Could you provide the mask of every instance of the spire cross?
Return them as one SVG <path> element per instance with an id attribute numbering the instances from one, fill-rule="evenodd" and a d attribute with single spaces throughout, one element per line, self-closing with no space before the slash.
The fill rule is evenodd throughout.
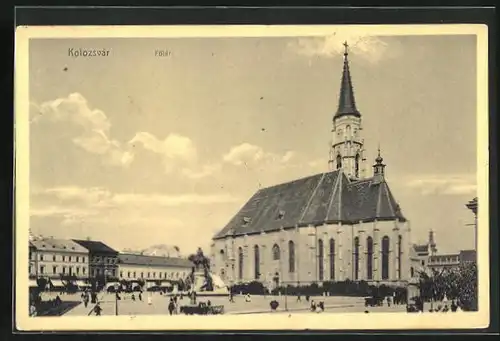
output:
<path id="1" fill-rule="evenodd" d="M 349 54 L 348 53 L 348 45 L 346 40 L 343 44 L 345 48 L 344 56 L 345 55 Z"/>
<path id="2" fill-rule="evenodd" d="M 378 145 L 378 155 L 380 158 L 380 142 Z"/>

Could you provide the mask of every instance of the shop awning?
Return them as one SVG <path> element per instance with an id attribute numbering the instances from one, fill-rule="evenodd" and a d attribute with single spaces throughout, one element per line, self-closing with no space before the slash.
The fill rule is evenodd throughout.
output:
<path id="1" fill-rule="evenodd" d="M 117 282 L 110 282 L 106 284 L 106 288 L 108 288 L 113 287 L 113 288 L 117 287 L 121 287 L 121 284 Z"/>
<path id="2" fill-rule="evenodd" d="M 54 279 L 50 280 L 50 282 L 53 287 L 63 287 L 65 286 L 62 281 L 62 280 L 57 279 Z"/>
<path id="3" fill-rule="evenodd" d="M 77 280 L 75 284 L 79 287 L 90 287 L 91 285 L 87 283 L 86 284 L 84 280 Z"/>
<path id="4" fill-rule="evenodd" d="M 29 287 L 38 287 L 37 281 L 33 279 L 30 279 L 29 282 Z"/>

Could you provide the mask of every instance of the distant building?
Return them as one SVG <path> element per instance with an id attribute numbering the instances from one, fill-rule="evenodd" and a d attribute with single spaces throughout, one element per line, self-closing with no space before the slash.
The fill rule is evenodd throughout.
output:
<path id="1" fill-rule="evenodd" d="M 191 272 L 193 265 L 193 263 L 187 259 L 144 255 L 132 254 L 119 254 L 117 263 L 118 267 L 118 278 L 131 281 L 134 280 L 143 280 L 148 282 L 167 280 L 174 280 L 185 279 Z"/>
<path id="2" fill-rule="evenodd" d="M 88 250 L 71 240 L 51 238 L 41 238 L 30 241 L 30 275 L 35 278 L 43 277 L 49 279 L 53 286 L 62 286 L 61 277 L 68 276 L 72 276 L 76 278 L 84 279 L 88 277 L 89 271 L 89 254 Z"/>
<path id="3" fill-rule="evenodd" d="M 36 278 L 37 270 L 37 261 L 36 246 L 32 243 L 30 238 L 29 247 L 29 277 L 32 278 Z"/>
<path id="4" fill-rule="evenodd" d="M 258 281 L 274 286 L 290 283 L 303 283 L 350 280 L 394 284 L 407 281 L 410 276 L 410 230 L 409 225 L 385 178 L 385 165 L 380 150 L 373 166 L 373 175 L 365 176 L 365 148 L 362 136 L 362 117 L 356 106 L 349 67 L 347 45 L 344 60 L 338 107 L 333 117 L 332 138 L 328 163 L 329 171 L 258 190 L 232 219 L 213 238 L 210 257 L 212 270 L 226 282 L 231 283 Z"/>
<path id="5" fill-rule="evenodd" d="M 438 254 L 437 248 L 432 229 L 429 233 L 429 239 L 427 243 L 421 244 L 414 244 L 411 251 L 410 264 L 411 264 L 410 271 L 412 275 L 416 275 L 421 271 L 436 270 L 440 271 L 445 269 L 449 270 L 456 269 L 465 263 L 474 262 L 476 261 L 476 252 L 473 250 L 463 250 L 458 253 Z"/>
<path id="6" fill-rule="evenodd" d="M 100 277 L 109 278 L 117 278 L 117 268 L 118 252 L 107 245 L 100 241 L 84 240 L 73 239 L 74 242 L 80 245 L 88 251 L 90 260 L 89 264 L 90 270 L 90 276 L 94 278 Z"/>

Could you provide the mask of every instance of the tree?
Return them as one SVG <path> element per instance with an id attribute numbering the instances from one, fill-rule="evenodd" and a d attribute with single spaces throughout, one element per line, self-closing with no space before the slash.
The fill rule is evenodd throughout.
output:
<path id="1" fill-rule="evenodd" d="M 475 263 L 461 264 L 459 268 L 438 271 L 433 269 L 431 273 L 420 272 L 419 286 L 421 296 L 424 301 L 438 301 L 443 300 L 445 296 L 449 299 L 458 301 L 463 310 L 477 310 L 477 299 L 478 295 L 477 288 L 477 267 Z"/>

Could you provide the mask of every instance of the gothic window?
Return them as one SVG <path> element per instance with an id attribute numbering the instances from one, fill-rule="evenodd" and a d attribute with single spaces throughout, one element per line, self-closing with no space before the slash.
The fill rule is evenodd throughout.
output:
<path id="1" fill-rule="evenodd" d="M 342 166 L 342 158 L 340 154 L 338 154 L 336 158 L 337 169 L 340 169 Z"/>
<path id="2" fill-rule="evenodd" d="M 243 249 L 240 247 L 239 246 L 238 253 L 238 278 L 241 280 L 243 277 L 243 265 L 244 267 L 243 260 Z"/>
<path id="3" fill-rule="evenodd" d="M 357 280 L 358 280 L 359 270 L 359 237 L 355 237 L 354 242 L 354 279 Z"/>
<path id="4" fill-rule="evenodd" d="M 329 255 L 330 275 L 330 279 L 333 280 L 335 279 L 335 241 L 332 237 L 329 242 Z"/>
<path id="5" fill-rule="evenodd" d="M 346 135 L 345 135 L 347 139 L 350 139 L 351 138 L 350 133 L 351 135 L 351 127 L 352 126 L 348 125 L 346 127 Z"/>
<path id="6" fill-rule="evenodd" d="M 358 177 L 359 177 L 359 167 L 360 155 L 358 154 L 356 154 L 355 161 L 355 176 Z"/>
<path id="7" fill-rule="evenodd" d="M 222 262 L 226 261 L 225 260 L 225 253 L 223 249 L 221 249 L 220 252 L 220 257 Z"/>
<path id="8" fill-rule="evenodd" d="M 289 272 L 291 273 L 295 272 L 295 250 L 294 243 L 293 241 L 289 241 L 288 245 L 289 247 Z"/>
<path id="9" fill-rule="evenodd" d="M 273 261 L 274 260 L 279 260 L 280 258 L 280 249 L 278 245 L 276 244 L 274 244 L 272 250 Z"/>
<path id="10" fill-rule="evenodd" d="M 319 281 L 323 281 L 324 277 L 324 254 L 323 243 L 322 239 L 319 239 L 318 242 L 318 279 Z"/>
<path id="11" fill-rule="evenodd" d="M 259 279 L 260 275 L 260 254 L 259 247 L 260 246 L 256 245 L 254 247 L 254 277 L 257 281 Z"/>
<path id="12" fill-rule="evenodd" d="M 384 236 L 382 239 L 382 280 L 386 280 L 389 279 L 389 243 L 390 241 L 388 236 Z"/>
<path id="13" fill-rule="evenodd" d="M 373 276 L 373 241 L 372 237 L 368 237 L 367 240 L 367 265 L 366 263 L 367 269 L 367 279 L 371 280 Z"/>
<path id="14" fill-rule="evenodd" d="M 398 237 L 398 279 L 401 279 L 402 275 L 402 254 L 402 237 L 400 234 Z"/>
<path id="15" fill-rule="evenodd" d="M 410 275 L 413 279 L 414 275 L 414 269 L 412 266 L 410 269 Z"/>

